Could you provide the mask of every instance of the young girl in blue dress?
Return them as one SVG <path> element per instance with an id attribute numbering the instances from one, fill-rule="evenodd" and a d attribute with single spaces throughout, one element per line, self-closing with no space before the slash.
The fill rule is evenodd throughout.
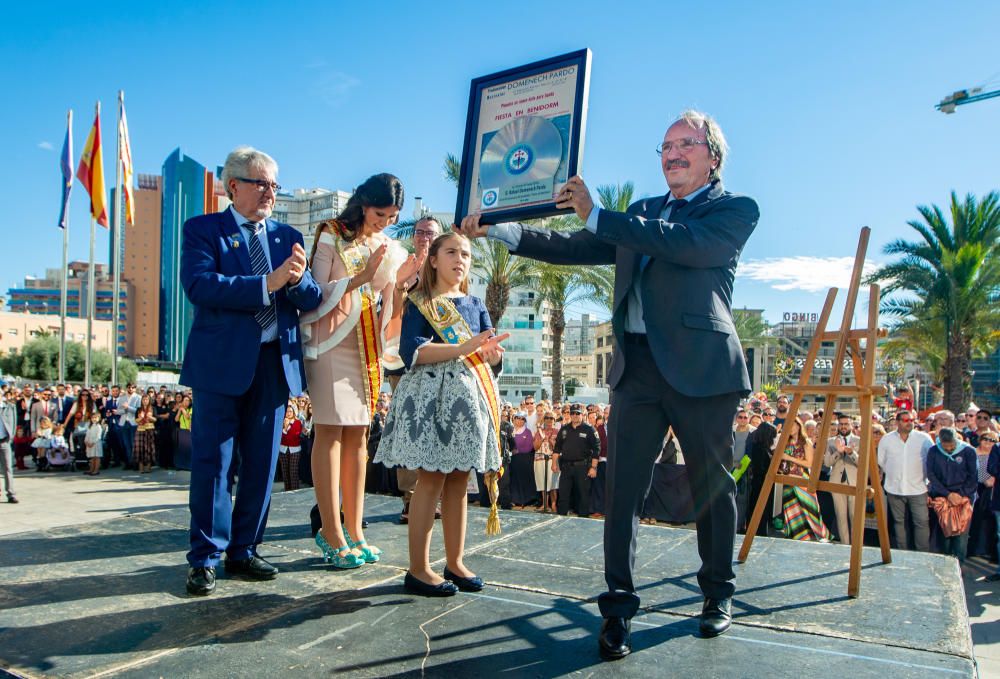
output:
<path id="1" fill-rule="evenodd" d="M 460 591 L 482 590 L 483 581 L 467 568 L 463 561 L 467 514 L 466 495 L 470 471 L 497 472 L 501 463 L 499 444 L 499 402 L 495 379 L 500 367 L 503 349 L 499 343 L 510 335 L 494 335 L 493 324 L 481 300 L 468 294 L 471 262 L 471 242 L 461 234 L 449 233 L 437 237 L 430 246 L 417 289 L 410 295 L 401 320 L 400 355 L 407 368 L 397 387 L 374 462 L 418 470 L 418 479 L 409 510 L 409 567 L 404 583 L 408 591 L 428 596 L 450 596 Z M 447 566 L 442 576 L 432 571 L 428 552 L 438 496 L 440 500 Z"/>

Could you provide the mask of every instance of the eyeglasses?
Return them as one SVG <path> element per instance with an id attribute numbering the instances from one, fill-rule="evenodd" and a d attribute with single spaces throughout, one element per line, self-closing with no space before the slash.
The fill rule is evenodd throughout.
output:
<path id="1" fill-rule="evenodd" d="M 437 236 L 437 232 L 433 230 L 419 229 L 415 229 L 413 233 L 415 237 L 433 238 Z"/>
<path id="2" fill-rule="evenodd" d="M 281 190 L 281 186 L 275 182 L 271 182 L 266 180 L 253 179 L 241 177 L 233 177 L 237 180 L 246 183 L 255 185 L 259 193 L 264 193 L 269 189 L 276 193 Z"/>
<path id="3" fill-rule="evenodd" d="M 989 420 L 989 416 L 985 415 L 981 415 L 977 414 L 975 419 L 980 420 Z"/>
<path id="4" fill-rule="evenodd" d="M 697 145 L 707 145 L 708 141 L 689 137 L 674 141 L 664 141 L 656 147 L 657 156 L 668 152 L 675 147 L 680 153 L 685 154 L 690 153 Z"/>
<path id="5" fill-rule="evenodd" d="M 908 424 L 913 423 L 913 420 L 911 419 L 899 419 L 898 422 L 904 424 Z"/>
<path id="6" fill-rule="evenodd" d="M 980 443 L 986 442 L 993 443 L 997 443 L 1000 439 L 994 438 L 981 437 L 980 439 Z"/>

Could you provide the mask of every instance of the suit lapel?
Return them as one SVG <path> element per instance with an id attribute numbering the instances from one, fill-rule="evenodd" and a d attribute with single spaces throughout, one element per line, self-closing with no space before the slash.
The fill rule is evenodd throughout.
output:
<path id="1" fill-rule="evenodd" d="M 235 254 L 242 267 L 247 274 L 253 274 L 250 258 L 246 232 L 236 221 L 231 210 L 227 208 L 222 214 L 222 227 L 225 233 L 225 238 L 228 245 Z"/>
<path id="2" fill-rule="evenodd" d="M 641 255 L 633 250 L 620 246 L 617 250 L 616 265 L 616 280 L 614 306 L 616 310 L 624 302 L 641 259 Z M 646 219 L 657 219 L 661 214 L 667 195 L 646 200 L 640 215 Z"/>
<path id="3" fill-rule="evenodd" d="M 278 267 L 287 258 L 284 254 L 285 248 L 289 245 L 282 242 L 279 234 L 279 230 L 276 223 L 269 219 L 265 221 L 265 227 L 269 249 L 272 270 Z"/>

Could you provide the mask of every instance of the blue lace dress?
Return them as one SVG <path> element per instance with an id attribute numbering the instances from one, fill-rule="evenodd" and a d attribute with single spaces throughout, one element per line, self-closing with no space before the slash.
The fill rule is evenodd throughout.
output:
<path id="1" fill-rule="evenodd" d="M 413 366 L 413 362 L 421 347 L 430 342 L 443 343 L 415 305 L 407 304 L 403 314 L 400 341 L 400 355 L 407 369 L 395 390 L 374 463 L 448 473 L 454 471 L 496 471 L 501 465 L 497 435 L 486 403 L 475 377 L 459 359 Z M 451 299 L 475 335 L 494 326 L 482 301 L 472 295 Z"/>

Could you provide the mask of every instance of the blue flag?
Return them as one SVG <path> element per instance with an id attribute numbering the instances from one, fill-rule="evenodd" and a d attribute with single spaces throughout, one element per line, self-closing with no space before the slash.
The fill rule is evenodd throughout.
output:
<path id="1" fill-rule="evenodd" d="M 68 213 L 71 191 L 73 183 L 72 150 L 71 124 L 68 121 L 66 135 L 63 146 L 60 161 L 62 177 L 62 198 L 61 207 L 58 225 L 61 228 L 66 228 L 68 224 Z"/>

